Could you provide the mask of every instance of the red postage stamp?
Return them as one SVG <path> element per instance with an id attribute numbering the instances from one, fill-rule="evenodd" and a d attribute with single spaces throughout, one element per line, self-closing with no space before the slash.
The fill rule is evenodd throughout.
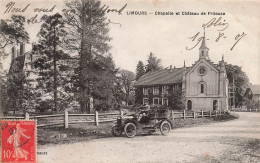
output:
<path id="1" fill-rule="evenodd" d="M 1 123 L 1 143 L 2 141 L 1 148 L 2 162 L 36 162 L 36 121 L 20 120 L 13 121 L 11 120 L 2 120 Z"/>

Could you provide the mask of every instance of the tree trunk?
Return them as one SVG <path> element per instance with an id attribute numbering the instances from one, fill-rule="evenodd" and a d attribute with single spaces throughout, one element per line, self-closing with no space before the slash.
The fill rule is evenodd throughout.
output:
<path id="1" fill-rule="evenodd" d="M 87 4 L 85 0 L 82 0 L 82 35 L 81 42 L 80 61 L 80 78 L 79 76 L 80 84 L 80 104 L 81 112 L 85 112 L 90 113 L 90 109 L 88 105 L 89 101 L 89 84 L 88 80 L 89 76 L 89 69 L 90 55 L 91 57 L 90 51 L 90 47 L 87 43 L 87 34 L 86 36 L 87 30 L 87 25 L 90 24 L 91 21 L 90 12 L 89 10 L 86 11 L 87 8 L 86 7 Z M 87 20 L 86 18 L 86 13 L 88 16 Z"/>
<path id="2" fill-rule="evenodd" d="M 54 111 L 57 111 L 57 68 L 56 61 L 57 63 L 56 54 L 56 39 L 55 41 L 56 34 L 56 30 L 54 26 L 54 38 L 53 47 L 54 45 L 53 50 L 54 48 L 53 55 L 55 56 L 53 56 L 54 72 Z"/>

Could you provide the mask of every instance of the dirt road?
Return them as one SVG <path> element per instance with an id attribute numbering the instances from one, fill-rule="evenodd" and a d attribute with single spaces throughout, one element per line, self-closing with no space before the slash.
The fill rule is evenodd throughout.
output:
<path id="1" fill-rule="evenodd" d="M 119 162 L 167 162 L 260 162 L 260 148 L 259 144 L 260 140 L 260 113 L 244 113 L 235 113 L 239 115 L 239 119 L 223 122 L 216 123 L 190 128 L 182 128 L 174 130 L 167 136 L 163 136 L 159 134 L 144 136 L 140 136 L 130 139 L 125 137 L 100 139 L 79 143 L 59 145 L 51 145 L 43 146 L 38 149 L 39 152 L 47 152 L 47 155 L 38 155 L 39 162 L 91 162 L 89 163 L 102 162 L 106 163 L 110 162 L 114 163 Z"/>

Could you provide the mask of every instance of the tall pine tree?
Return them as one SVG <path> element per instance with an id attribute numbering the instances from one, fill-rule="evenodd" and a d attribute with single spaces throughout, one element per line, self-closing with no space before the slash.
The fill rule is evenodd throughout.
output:
<path id="1" fill-rule="evenodd" d="M 148 64 L 146 66 L 146 73 L 152 71 L 154 71 L 162 69 L 161 64 L 161 59 L 157 59 L 157 56 L 156 58 L 152 52 L 151 52 L 149 56 L 147 62 L 148 60 Z"/>
<path id="2" fill-rule="evenodd" d="M 93 60 L 95 61 L 94 57 L 97 56 L 107 54 L 110 48 L 108 43 L 111 39 L 108 35 L 109 29 L 106 17 L 105 16 L 105 12 L 102 8 L 100 1 L 90 0 L 75 0 L 64 2 L 67 8 L 63 10 L 65 17 L 66 22 L 68 26 L 67 30 L 68 32 L 66 39 L 67 44 L 66 49 L 74 52 L 78 52 L 79 56 L 79 65 L 76 71 L 77 76 L 75 76 L 78 80 L 79 93 L 79 97 L 80 107 L 82 112 L 90 112 L 90 105 L 89 101 L 91 94 L 92 84 L 94 79 L 96 75 L 95 68 L 94 64 L 92 64 Z"/>
<path id="3" fill-rule="evenodd" d="M 136 80 L 138 80 L 145 72 L 145 70 L 144 65 L 142 61 L 139 61 L 137 65 L 136 72 Z"/>
<path id="4" fill-rule="evenodd" d="M 49 102 L 53 102 L 53 105 L 49 105 L 54 111 L 58 111 L 58 86 L 62 84 L 62 80 L 59 80 L 61 71 L 63 71 L 69 66 L 63 63 L 65 62 L 59 62 L 64 58 L 68 58 L 68 55 L 61 50 L 58 50 L 62 42 L 62 38 L 66 35 L 66 31 L 64 29 L 64 23 L 61 15 L 57 13 L 49 16 L 45 15 L 42 18 L 43 23 L 40 30 L 38 34 L 39 40 L 39 44 L 37 50 L 40 54 L 40 56 L 35 62 L 35 68 L 39 69 L 38 88 L 41 89 L 40 98 L 43 99 L 38 101 L 44 105 L 48 105 Z"/>

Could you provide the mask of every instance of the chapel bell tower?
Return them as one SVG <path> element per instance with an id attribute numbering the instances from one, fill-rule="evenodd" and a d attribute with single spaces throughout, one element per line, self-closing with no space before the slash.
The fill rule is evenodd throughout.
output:
<path id="1" fill-rule="evenodd" d="M 202 59 L 200 58 L 204 58 L 208 60 L 209 60 L 209 58 L 208 54 L 209 48 L 208 49 L 206 45 L 205 30 L 205 26 L 204 29 L 204 34 L 202 38 L 202 42 L 200 47 L 199 50 L 199 58 Z"/>

